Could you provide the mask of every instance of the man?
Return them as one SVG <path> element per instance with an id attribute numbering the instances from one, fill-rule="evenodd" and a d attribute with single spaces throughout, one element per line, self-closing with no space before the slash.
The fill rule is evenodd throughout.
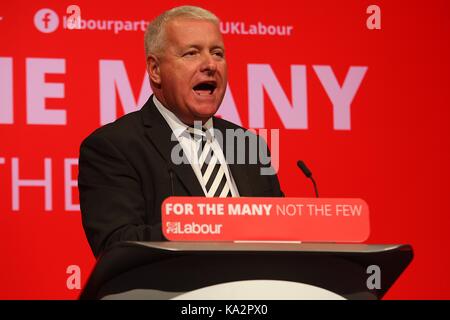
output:
<path id="1" fill-rule="evenodd" d="M 243 150 L 234 150 L 234 155 L 239 156 L 248 151 L 244 161 L 230 161 L 226 149 L 235 148 L 235 140 L 227 137 L 227 131 L 243 132 L 239 126 L 213 116 L 219 108 L 225 93 L 227 82 L 227 66 L 224 46 L 217 17 L 208 11 L 197 7 L 183 6 L 165 12 L 150 23 L 145 35 L 147 69 L 153 94 L 142 108 L 98 129 L 83 141 L 80 150 L 78 183 L 83 226 L 95 257 L 114 243 L 121 241 L 163 241 L 161 221 L 161 204 L 168 196 L 282 196 L 277 176 L 260 174 L 264 165 L 261 161 L 251 162 L 250 141 L 257 136 L 247 133 Z M 258 140 L 258 156 L 264 151 L 265 144 Z"/>

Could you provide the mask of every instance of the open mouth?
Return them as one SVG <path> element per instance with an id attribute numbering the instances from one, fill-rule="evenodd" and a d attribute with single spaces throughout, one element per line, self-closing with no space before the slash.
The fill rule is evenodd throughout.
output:
<path id="1" fill-rule="evenodd" d="M 206 81 L 198 84 L 193 87 L 194 92 L 201 96 L 210 95 L 212 95 L 217 87 L 217 83 L 214 81 Z"/>

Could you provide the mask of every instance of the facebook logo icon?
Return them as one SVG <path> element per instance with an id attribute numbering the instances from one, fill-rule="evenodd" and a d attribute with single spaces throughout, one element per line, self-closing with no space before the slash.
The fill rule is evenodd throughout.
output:
<path id="1" fill-rule="evenodd" d="M 37 29 L 42 32 L 45 33 L 49 33 L 54 32 L 57 28 L 59 24 L 59 18 L 55 11 L 45 8 L 38 11 L 37 11 L 34 17 L 34 23 Z"/>

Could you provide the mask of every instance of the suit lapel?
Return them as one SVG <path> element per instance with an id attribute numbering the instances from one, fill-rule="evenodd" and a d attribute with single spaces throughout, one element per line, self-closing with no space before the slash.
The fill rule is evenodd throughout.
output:
<path id="1" fill-rule="evenodd" d="M 153 103 L 153 94 L 143 107 L 141 111 L 145 128 L 145 133 L 147 137 L 165 160 L 169 170 L 172 170 L 178 177 L 189 193 L 193 196 L 204 196 L 203 190 L 191 166 L 184 155 L 183 156 L 184 160 L 182 164 L 174 164 L 171 158 L 171 153 L 174 148 L 181 148 L 178 141 L 171 141 L 172 130 Z"/>

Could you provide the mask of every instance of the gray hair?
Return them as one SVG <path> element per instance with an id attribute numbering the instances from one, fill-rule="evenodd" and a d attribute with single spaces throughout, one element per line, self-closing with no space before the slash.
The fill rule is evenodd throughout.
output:
<path id="1" fill-rule="evenodd" d="M 163 50 L 164 34 L 164 30 L 167 23 L 177 18 L 183 18 L 209 21 L 219 26 L 219 18 L 211 12 L 202 8 L 194 6 L 179 6 L 166 11 L 158 16 L 149 23 L 144 36 L 146 57 L 148 57 L 150 53 L 158 54 Z"/>

